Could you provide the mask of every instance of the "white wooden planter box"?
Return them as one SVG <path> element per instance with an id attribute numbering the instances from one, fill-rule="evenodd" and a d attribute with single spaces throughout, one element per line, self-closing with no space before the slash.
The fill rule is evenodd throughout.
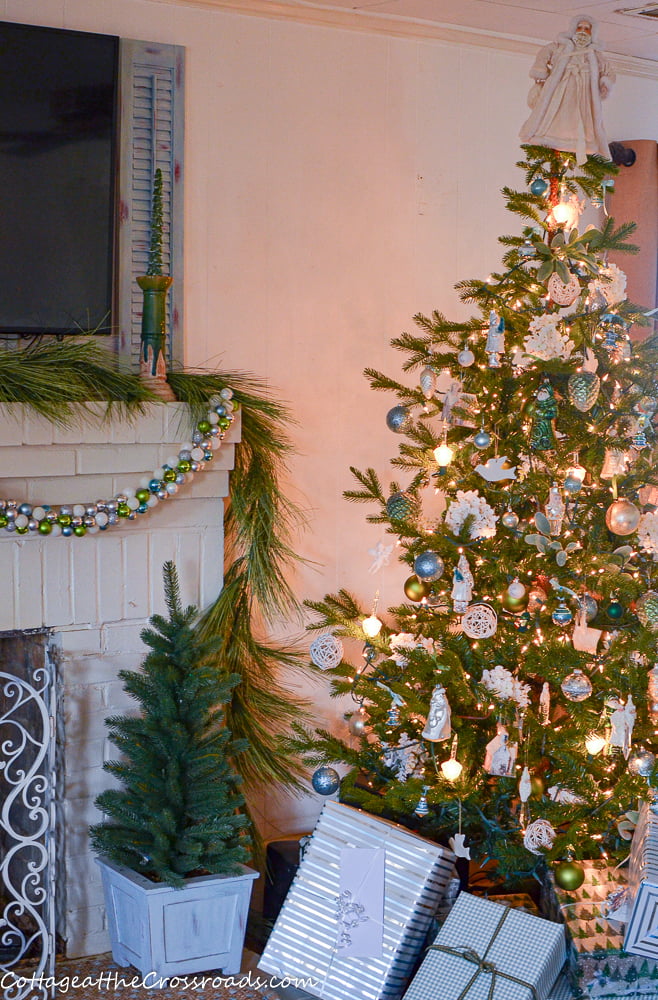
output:
<path id="1" fill-rule="evenodd" d="M 120 966 L 133 965 L 145 976 L 152 972 L 164 978 L 218 969 L 228 976 L 239 972 L 253 880 L 259 877 L 257 872 L 243 866 L 243 874 L 238 876 L 209 875 L 187 879 L 184 888 L 178 889 L 152 882 L 135 872 L 104 858 L 96 858 L 101 869 L 113 959 Z"/>

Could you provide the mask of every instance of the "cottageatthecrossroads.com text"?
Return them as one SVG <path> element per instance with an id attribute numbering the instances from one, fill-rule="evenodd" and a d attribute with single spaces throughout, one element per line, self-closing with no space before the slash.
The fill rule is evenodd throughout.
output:
<path id="1" fill-rule="evenodd" d="M 92 975 L 81 976 L 73 975 L 52 976 L 43 974 L 25 977 L 5 972 L 0 978 L 0 989 L 15 987 L 23 988 L 27 986 L 40 990 L 55 990 L 62 993 L 78 990 L 89 989 L 112 992 L 122 989 L 139 989 L 150 990 L 157 989 L 202 990 L 224 988 L 233 988 L 270 989 L 293 987 L 300 989 L 316 988 L 319 984 L 312 979 L 283 978 L 254 976 L 251 972 L 237 976 L 205 976 L 201 975 L 162 977 L 153 971 L 145 976 L 128 976 L 116 971 L 108 971 Z"/>

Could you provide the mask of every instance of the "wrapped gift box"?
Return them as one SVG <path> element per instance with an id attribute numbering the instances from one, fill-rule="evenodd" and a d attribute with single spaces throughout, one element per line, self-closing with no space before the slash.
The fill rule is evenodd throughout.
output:
<path id="1" fill-rule="evenodd" d="M 575 996 L 583 996 L 606 1000 L 619 997 L 658 996 L 658 963 L 624 952 L 625 929 L 623 921 L 602 915 L 607 911 L 607 901 L 611 894 L 627 885 L 627 876 L 624 869 L 618 869 L 607 861 L 583 861 L 584 882 L 576 892 L 567 892 L 556 886 L 553 877 L 549 875 L 542 894 L 542 912 L 550 919 L 563 922 L 566 930 L 571 983 Z"/>
<path id="2" fill-rule="evenodd" d="M 641 807 L 637 825 L 633 836 L 629 866 L 628 905 L 629 914 L 624 945 L 625 951 L 650 959 L 658 959 L 658 815 L 648 803 L 644 803 Z"/>
<path id="3" fill-rule="evenodd" d="M 547 1000 L 566 959 L 565 935 L 563 926 L 508 906 L 502 905 L 462 892 L 435 941 L 430 947 L 403 1000 L 497 1000 Z"/>
<path id="4" fill-rule="evenodd" d="M 326 802 L 259 964 L 259 968 L 275 977 L 304 980 L 303 990 L 324 1000 L 399 1000 L 425 941 L 427 930 L 455 866 L 452 852 L 397 825 L 334 801 Z"/>

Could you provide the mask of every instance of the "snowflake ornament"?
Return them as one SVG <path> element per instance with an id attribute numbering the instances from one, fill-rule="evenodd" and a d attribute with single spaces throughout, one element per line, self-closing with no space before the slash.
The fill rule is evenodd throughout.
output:
<path id="1" fill-rule="evenodd" d="M 533 319 L 528 326 L 529 333 L 524 342 L 524 349 L 526 354 L 544 360 L 550 360 L 557 359 L 566 360 L 570 358 L 575 345 L 568 337 L 557 328 L 561 320 L 557 314 L 544 314 Z"/>
<path id="2" fill-rule="evenodd" d="M 435 643 L 432 637 L 415 636 L 413 633 L 401 633 L 389 636 L 389 644 L 392 651 L 391 657 L 398 666 L 403 667 L 407 666 L 408 660 L 404 653 L 405 650 L 412 650 L 416 648 L 423 648 L 430 654 L 440 651 L 440 645 Z"/>
<path id="3" fill-rule="evenodd" d="M 454 535 L 458 535 L 468 517 L 473 516 L 473 521 L 470 528 L 470 539 L 494 537 L 496 533 L 496 524 L 498 518 L 493 509 L 479 493 L 473 490 L 467 491 L 457 490 L 455 499 L 450 504 L 445 515 L 445 523 Z"/>
<path id="4" fill-rule="evenodd" d="M 422 775 L 427 754 L 421 741 L 411 739 L 407 733 L 403 732 L 396 746 L 392 746 L 386 743 L 381 744 L 383 752 L 382 761 L 385 766 L 393 771 L 397 780 L 404 784 L 411 777 L 421 777 Z"/>
<path id="5" fill-rule="evenodd" d="M 654 561 L 658 561 L 658 512 L 654 512 L 650 511 L 643 514 L 640 520 L 637 531 L 638 543 L 640 547 L 647 553 L 651 555 Z"/>
<path id="6" fill-rule="evenodd" d="M 522 708 L 528 708 L 530 688 L 527 684 L 521 683 L 511 672 L 501 665 L 497 665 L 491 670 L 483 670 L 482 677 L 482 684 L 500 700 L 513 700 Z"/>
<path id="7" fill-rule="evenodd" d="M 595 297 L 597 293 L 602 294 L 608 305 L 613 306 L 623 301 L 626 297 L 627 276 L 614 262 L 599 268 L 599 276 L 588 283 L 588 290 L 591 297 Z"/>

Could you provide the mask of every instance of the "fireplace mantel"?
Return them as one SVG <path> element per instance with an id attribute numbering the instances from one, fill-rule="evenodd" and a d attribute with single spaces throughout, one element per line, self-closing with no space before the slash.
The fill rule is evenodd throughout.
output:
<path id="1" fill-rule="evenodd" d="M 162 567 L 167 559 L 176 562 L 184 602 L 204 607 L 217 597 L 223 582 L 223 530 L 224 504 L 240 429 L 239 413 L 209 467 L 181 486 L 179 493 L 138 518 L 80 538 L 22 535 L 0 529 L 0 557 L 4 583 L 0 614 L 0 631 L 50 628 L 60 649 L 65 729 L 64 819 L 65 825 L 66 908 L 65 926 L 60 928 L 69 958 L 100 953 L 109 949 L 100 877 L 89 848 L 87 828 L 100 817 L 93 804 L 96 794 L 110 782 L 101 765 L 116 753 L 106 738 L 105 717 L 134 707 L 124 693 L 117 672 L 138 667 L 146 652 L 139 635 L 151 614 L 163 612 Z M 132 422 L 116 419 L 93 422 L 82 419 L 71 427 L 60 428 L 17 405 L 0 406 L 0 497 L 30 503 L 60 505 L 108 500 L 127 487 L 136 487 L 189 439 L 188 407 L 180 403 L 153 404 Z"/>

